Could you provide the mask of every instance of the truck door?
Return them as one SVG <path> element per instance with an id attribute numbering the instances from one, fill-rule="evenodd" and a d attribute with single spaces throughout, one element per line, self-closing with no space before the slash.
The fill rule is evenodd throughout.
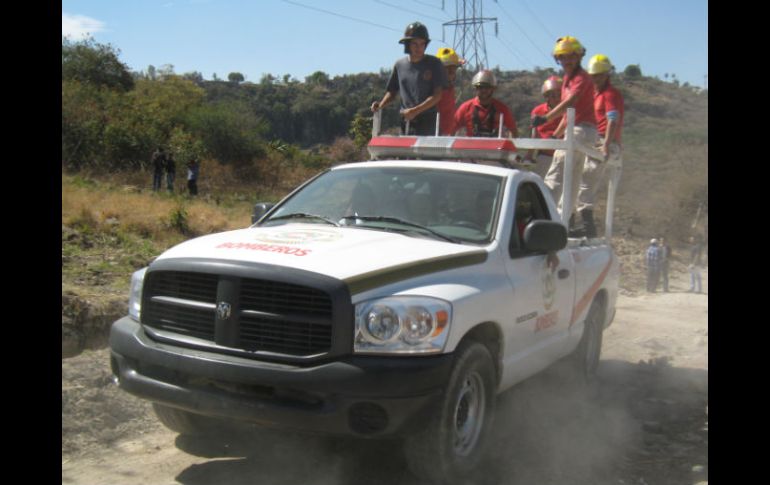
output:
<path id="1" fill-rule="evenodd" d="M 569 332 L 569 323 L 574 297 L 575 278 L 572 258 L 566 247 L 555 254 L 559 262 L 545 254 L 527 250 L 523 242 L 523 231 L 527 224 L 534 220 L 553 220 L 539 186 L 533 182 L 524 182 L 518 187 L 515 199 L 514 220 L 506 261 L 506 272 L 513 287 L 513 304 L 516 314 L 512 317 L 514 329 L 510 334 L 512 341 L 506 342 L 511 352 L 510 359 L 517 361 L 514 373 L 530 375 L 563 356 Z"/>

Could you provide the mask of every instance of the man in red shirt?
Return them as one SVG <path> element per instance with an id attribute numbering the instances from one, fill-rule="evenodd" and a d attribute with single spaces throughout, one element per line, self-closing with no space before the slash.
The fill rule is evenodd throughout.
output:
<path id="1" fill-rule="evenodd" d="M 578 196 L 578 210 L 582 220 L 586 237 L 593 237 L 597 236 L 593 216 L 593 208 L 596 194 L 604 175 L 606 166 L 605 162 L 611 158 L 615 159 L 619 157 L 621 152 L 621 136 L 624 112 L 624 100 L 622 95 L 610 82 L 610 74 L 614 68 L 606 55 L 598 54 L 590 59 L 587 70 L 595 83 L 594 98 L 594 107 L 597 124 L 598 137 L 596 143 L 597 147 L 604 155 L 604 160 L 589 159 L 584 166 L 581 185 Z"/>
<path id="2" fill-rule="evenodd" d="M 494 73 L 489 70 L 481 70 L 473 77 L 472 83 L 476 90 L 477 96 L 463 103 L 457 110 L 454 118 L 456 134 L 459 134 L 464 128 L 466 136 L 483 137 L 497 137 L 499 133 L 500 115 L 502 114 L 504 127 L 503 136 L 517 137 L 518 133 L 515 121 L 509 108 L 503 103 L 493 97 L 497 82 Z"/>
<path id="3" fill-rule="evenodd" d="M 455 82 L 457 70 L 465 63 L 465 60 L 460 58 L 452 48 L 442 47 L 438 51 L 436 56 L 441 60 L 446 70 L 448 82 L 448 87 L 443 90 L 441 98 L 437 107 L 440 116 L 439 129 L 439 134 L 443 136 L 450 136 L 454 134 L 454 116 L 456 107 L 455 86 Z"/>
<path id="4" fill-rule="evenodd" d="M 556 118 L 562 118 L 553 136 L 561 138 L 566 130 L 566 110 L 570 107 L 575 108 L 575 122 L 574 137 L 577 142 L 593 147 L 597 132 L 593 104 L 593 93 L 594 87 L 592 79 L 581 66 L 581 61 L 585 54 L 585 49 L 575 37 L 567 36 L 558 39 L 553 51 L 554 58 L 562 67 L 565 73 L 561 92 L 561 102 L 544 116 L 535 116 L 532 120 L 532 126 L 536 127 L 547 123 Z M 544 181 L 551 190 L 554 200 L 558 201 L 558 210 L 563 213 L 565 203 L 563 195 L 563 177 L 566 154 L 566 150 L 556 150 L 550 167 Z M 579 155 L 574 158 L 571 187 L 570 212 L 575 211 L 583 168 L 587 157 Z"/>
<path id="5" fill-rule="evenodd" d="M 562 82 L 560 78 L 556 76 L 550 76 L 542 85 L 541 92 L 545 100 L 545 102 L 535 107 L 531 113 L 532 118 L 539 116 L 544 116 L 552 109 L 558 105 L 561 100 L 561 92 Z M 525 156 L 524 161 L 534 164 L 532 170 L 540 176 L 544 177 L 552 162 L 554 150 L 529 150 Z M 531 137 L 545 139 L 552 138 L 560 122 L 560 118 L 554 118 L 549 122 L 532 128 Z"/>

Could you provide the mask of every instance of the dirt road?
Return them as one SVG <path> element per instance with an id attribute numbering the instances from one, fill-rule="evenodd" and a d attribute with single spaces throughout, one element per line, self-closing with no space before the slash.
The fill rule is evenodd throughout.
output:
<path id="1" fill-rule="evenodd" d="M 553 484 L 600 485 L 637 484 L 661 485 L 706 484 L 708 475 L 708 296 L 688 293 L 684 274 L 673 279 L 670 293 L 620 297 L 615 321 L 605 334 L 597 387 L 588 389 L 568 381 L 561 363 L 500 396 L 496 429 L 484 475 L 472 483 L 496 485 Z M 394 442 L 332 441 L 326 439 L 273 432 L 225 433 L 222 438 L 202 440 L 181 437 L 162 427 L 147 404 L 119 390 L 110 382 L 108 352 L 105 348 L 62 361 L 62 484 L 189 484 L 317 484 L 324 485 L 387 484 L 415 485 L 419 483 L 407 470 L 400 446 Z"/>

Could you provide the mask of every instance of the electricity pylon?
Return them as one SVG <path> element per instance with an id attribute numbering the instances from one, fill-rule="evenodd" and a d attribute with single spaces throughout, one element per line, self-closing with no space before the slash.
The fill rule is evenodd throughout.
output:
<path id="1" fill-rule="evenodd" d="M 449 22 L 443 23 L 443 27 L 455 27 L 453 45 L 455 51 L 466 60 L 466 71 L 475 72 L 481 69 L 489 68 L 487 56 L 484 32 L 484 23 L 495 22 L 495 36 L 498 31 L 497 18 L 484 18 L 482 11 L 482 0 L 456 0 L 456 18 Z"/>

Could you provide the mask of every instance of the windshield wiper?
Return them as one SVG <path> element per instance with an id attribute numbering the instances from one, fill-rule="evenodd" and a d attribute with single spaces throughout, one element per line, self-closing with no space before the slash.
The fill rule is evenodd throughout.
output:
<path id="1" fill-rule="evenodd" d="M 306 213 L 296 212 L 298 213 L 292 213 L 275 217 L 272 217 L 265 222 L 287 219 L 291 219 L 300 218 L 320 220 L 325 222 L 325 223 L 339 227 L 338 223 L 324 216 Z"/>
<path id="2" fill-rule="evenodd" d="M 370 216 L 348 215 L 341 218 L 341 220 L 356 219 L 367 221 L 388 222 L 416 228 L 420 229 L 444 240 L 454 243 L 460 243 L 460 241 L 456 239 L 419 224 L 393 217 L 381 216 Z"/>

